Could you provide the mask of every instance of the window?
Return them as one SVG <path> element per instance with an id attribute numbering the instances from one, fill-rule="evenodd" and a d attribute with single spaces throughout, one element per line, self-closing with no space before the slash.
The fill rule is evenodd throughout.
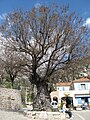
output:
<path id="1" fill-rule="evenodd" d="M 79 84 L 78 86 L 79 90 L 88 90 L 88 84 Z"/>
<path id="2" fill-rule="evenodd" d="M 62 91 L 65 91 L 65 87 L 62 87 Z"/>
<path id="3" fill-rule="evenodd" d="M 86 84 L 81 84 L 81 90 L 86 90 L 87 89 Z"/>
<path id="4" fill-rule="evenodd" d="M 59 90 L 59 86 L 57 89 Z"/>

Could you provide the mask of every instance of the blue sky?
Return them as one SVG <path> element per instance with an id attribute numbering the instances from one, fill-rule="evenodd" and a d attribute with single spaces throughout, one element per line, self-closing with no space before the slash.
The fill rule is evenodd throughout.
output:
<path id="1" fill-rule="evenodd" d="M 78 14 L 85 19 L 86 19 L 86 24 L 90 25 L 90 0 L 0 0 L 0 22 L 4 20 L 5 19 L 5 15 L 14 10 L 21 8 L 24 10 L 31 10 L 34 6 L 36 7 L 43 4 L 46 5 L 50 6 L 53 2 L 53 1 L 60 5 L 69 3 L 70 5 L 70 10 L 73 11 L 74 11 Z"/>

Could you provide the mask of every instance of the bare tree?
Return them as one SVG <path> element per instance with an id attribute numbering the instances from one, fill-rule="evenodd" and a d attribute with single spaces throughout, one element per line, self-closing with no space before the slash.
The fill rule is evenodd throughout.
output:
<path id="1" fill-rule="evenodd" d="M 66 64 L 66 66 L 61 70 L 56 72 L 52 77 L 52 80 L 54 75 L 54 79 L 64 82 L 68 81 L 66 82 L 72 81 L 76 79 L 79 79 L 81 77 L 88 77 L 90 74 L 90 56 L 86 56 L 86 57 L 79 58 L 79 59 L 68 62 L 68 64 Z"/>
<path id="2" fill-rule="evenodd" d="M 21 61 L 20 54 L 17 53 L 13 51 L 8 51 L 7 49 L 3 49 L 3 54 L 1 56 L 0 60 L 2 61 L 1 64 L 2 66 L 3 64 L 3 68 L 2 69 L 4 70 L 4 74 L 7 74 L 8 75 L 10 80 L 12 84 L 12 89 L 13 87 L 14 82 L 18 75 L 19 73 L 20 75 L 21 68 L 24 63 L 22 58 L 22 60 Z"/>
<path id="3" fill-rule="evenodd" d="M 61 69 L 69 62 L 74 59 L 85 56 L 87 53 L 87 49 L 86 51 L 87 45 L 85 40 L 87 37 L 88 31 L 85 25 L 84 27 L 82 19 L 75 15 L 75 13 L 69 13 L 69 7 L 67 6 L 60 7 L 60 8 L 55 5 L 51 5 L 53 6 L 50 8 L 46 6 L 41 6 L 38 8 L 34 8 L 30 11 L 26 12 L 21 11 L 21 10 L 13 12 L 6 17 L 6 21 L 2 24 L 1 28 L 3 35 L 6 39 L 8 42 L 7 47 L 15 51 L 20 52 L 24 54 L 27 62 L 26 65 L 30 71 L 30 80 L 32 85 L 36 86 L 37 90 L 37 94 L 34 100 L 34 110 L 36 106 L 38 109 L 42 109 L 47 110 L 50 105 L 50 94 L 48 88 L 48 83 L 51 82 L 56 82 L 54 81 L 50 81 L 50 77 L 57 71 Z"/>

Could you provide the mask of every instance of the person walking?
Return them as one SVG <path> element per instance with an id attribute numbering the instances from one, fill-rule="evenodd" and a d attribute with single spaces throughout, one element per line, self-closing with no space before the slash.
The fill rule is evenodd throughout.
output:
<path id="1" fill-rule="evenodd" d="M 66 108 L 65 113 L 66 113 L 69 115 L 69 119 L 72 119 L 73 116 L 71 110 L 71 101 L 69 97 L 67 95 L 66 100 Z"/>

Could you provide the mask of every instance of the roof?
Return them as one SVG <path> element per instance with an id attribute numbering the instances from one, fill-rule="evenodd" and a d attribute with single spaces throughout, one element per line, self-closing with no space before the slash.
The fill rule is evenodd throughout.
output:
<path id="1" fill-rule="evenodd" d="M 85 78 L 81 78 L 71 81 L 73 82 L 60 82 L 56 83 L 56 86 L 71 86 L 71 84 L 76 83 L 86 82 L 90 82 L 90 79 L 88 78 L 83 77 Z"/>
<path id="2" fill-rule="evenodd" d="M 73 83 L 77 83 L 84 82 L 90 82 L 90 79 L 88 78 L 79 78 L 81 79 L 77 79 L 73 81 Z"/>
<path id="3" fill-rule="evenodd" d="M 71 82 L 60 82 L 56 83 L 56 86 L 70 86 L 71 84 Z"/>

